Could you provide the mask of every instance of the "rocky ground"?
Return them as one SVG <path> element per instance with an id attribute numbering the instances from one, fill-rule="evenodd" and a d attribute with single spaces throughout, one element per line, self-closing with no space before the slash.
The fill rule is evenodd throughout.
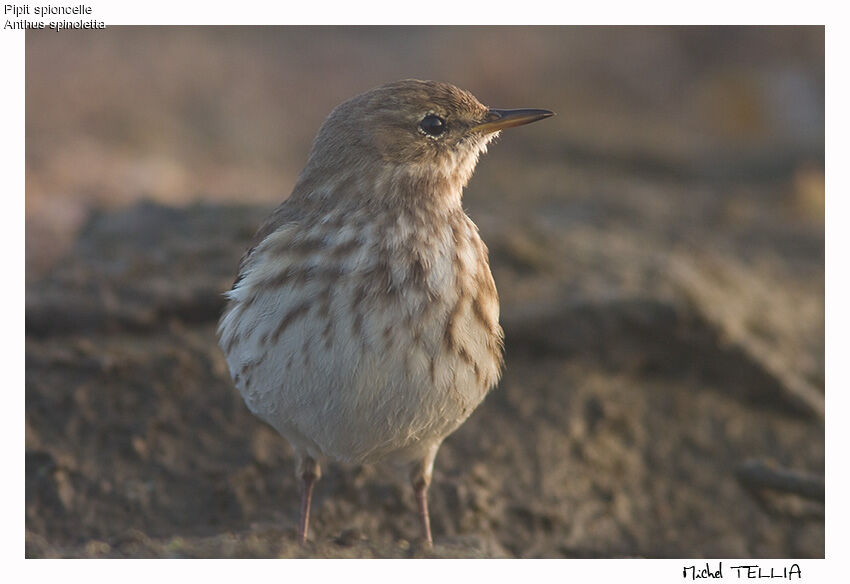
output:
<path id="1" fill-rule="evenodd" d="M 286 103 L 265 104 L 265 113 L 305 103 L 284 81 L 304 73 L 309 94 L 308 72 L 344 48 L 348 65 L 372 58 L 376 77 L 475 78 L 479 97 L 502 106 L 551 107 L 561 116 L 506 134 L 483 160 L 466 194 L 466 205 L 489 247 L 507 335 L 507 367 L 501 384 L 439 453 L 431 500 L 438 557 L 824 557 L 823 29 L 783 29 L 589 29 L 505 30 L 474 29 L 393 31 L 316 29 L 308 36 L 336 40 L 316 54 L 273 70 L 272 58 L 306 42 L 302 32 L 111 29 L 100 37 L 27 36 L 28 172 L 26 339 L 26 552 L 28 557 L 421 557 L 413 498 L 403 478 L 384 468 L 330 465 L 316 490 L 311 546 L 295 546 L 298 493 L 288 444 L 248 412 L 233 388 L 215 338 L 215 324 L 240 256 L 258 222 L 284 195 L 328 104 L 306 105 L 292 144 L 295 171 L 262 162 L 223 164 L 234 148 L 263 139 L 226 118 L 244 112 L 250 127 L 253 95 L 207 92 L 203 83 L 234 83 L 225 75 L 270 73 L 260 94 L 283 92 Z M 488 46 L 526 85 L 501 92 Z M 539 63 L 530 73 L 496 41 L 505 34 Z M 184 147 L 196 157 L 164 166 L 159 136 L 171 133 L 170 152 Z M 440 71 L 441 55 L 452 46 L 472 46 L 468 61 Z M 150 94 L 128 101 L 136 77 L 152 73 Z M 50 100 L 64 100 L 66 117 L 56 122 Z M 391 61 L 382 56 L 390 43 L 405 48 Z M 192 78 L 180 77 L 180 65 L 199 63 Z M 354 72 L 339 73 L 338 84 L 356 86 Z M 206 97 L 192 109 L 180 100 L 195 93 Z M 172 127 L 181 112 L 203 117 Z M 265 181 L 281 185 L 278 194 L 263 195 Z M 196 142 L 174 138 L 174 127 L 183 128 Z M 208 110 L 221 100 L 235 109 Z"/>

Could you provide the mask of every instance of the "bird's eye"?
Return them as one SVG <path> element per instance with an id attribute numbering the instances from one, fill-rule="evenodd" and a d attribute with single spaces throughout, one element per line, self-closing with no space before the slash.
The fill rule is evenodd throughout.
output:
<path id="1" fill-rule="evenodd" d="M 441 135 L 446 130 L 446 124 L 444 119 L 434 114 L 428 114 L 420 122 L 419 127 L 425 134 L 434 137 Z"/>

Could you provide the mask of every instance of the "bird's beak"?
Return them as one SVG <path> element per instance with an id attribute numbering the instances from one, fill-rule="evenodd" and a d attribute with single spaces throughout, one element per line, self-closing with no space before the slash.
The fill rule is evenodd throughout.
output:
<path id="1" fill-rule="evenodd" d="M 490 109 L 482 122 L 472 127 L 472 132 L 489 133 L 512 127 L 528 124 L 548 117 L 555 116 L 554 112 L 543 109 L 512 109 L 508 110 Z"/>

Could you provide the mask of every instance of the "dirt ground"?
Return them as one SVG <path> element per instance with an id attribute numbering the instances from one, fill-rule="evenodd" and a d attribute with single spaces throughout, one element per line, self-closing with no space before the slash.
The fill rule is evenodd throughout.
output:
<path id="1" fill-rule="evenodd" d="M 27 33 L 26 553 L 27 557 L 824 557 L 824 157 L 823 28 L 630 28 L 194 29 L 114 27 L 92 33 Z M 403 77 L 443 79 L 465 87 L 491 106 L 553 108 L 559 117 L 506 133 L 481 161 L 464 200 L 489 247 L 507 337 L 505 378 L 463 427 L 447 440 L 438 456 L 431 500 L 436 546 L 432 555 L 420 549 L 414 501 L 404 478 L 388 468 L 328 465 L 315 495 L 311 545 L 295 545 L 298 493 L 289 445 L 244 408 L 216 344 L 215 325 L 238 261 L 257 224 L 288 194 L 320 122 L 336 103 L 377 84 Z"/>

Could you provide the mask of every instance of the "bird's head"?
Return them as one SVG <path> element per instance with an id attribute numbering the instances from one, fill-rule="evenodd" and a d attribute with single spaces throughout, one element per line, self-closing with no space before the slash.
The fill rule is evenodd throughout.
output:
<path id="1" fill-rule="evenodd" d="M 355 97 L 337 106 L 325 121 L 316 138 L 307 164 L 296 186 L 296 192 L 324 192 L 330 195 L 344 195 L 335 184 L 342 184 L 369 197 L 398 196 L 408 192 L 418 193 L 441 188 L 450 190 L 459 198 L 460 192 L 471 177 L 480 154 L 486 151 L 487 145 L 503 129 L 533 122 L 554 115 L 549 110 L 535 109 L 503 110 L 489 108 L 481 103 L 469 92 L 443 82 L 412 80 L 403 80 L 382 86 Z"/>

